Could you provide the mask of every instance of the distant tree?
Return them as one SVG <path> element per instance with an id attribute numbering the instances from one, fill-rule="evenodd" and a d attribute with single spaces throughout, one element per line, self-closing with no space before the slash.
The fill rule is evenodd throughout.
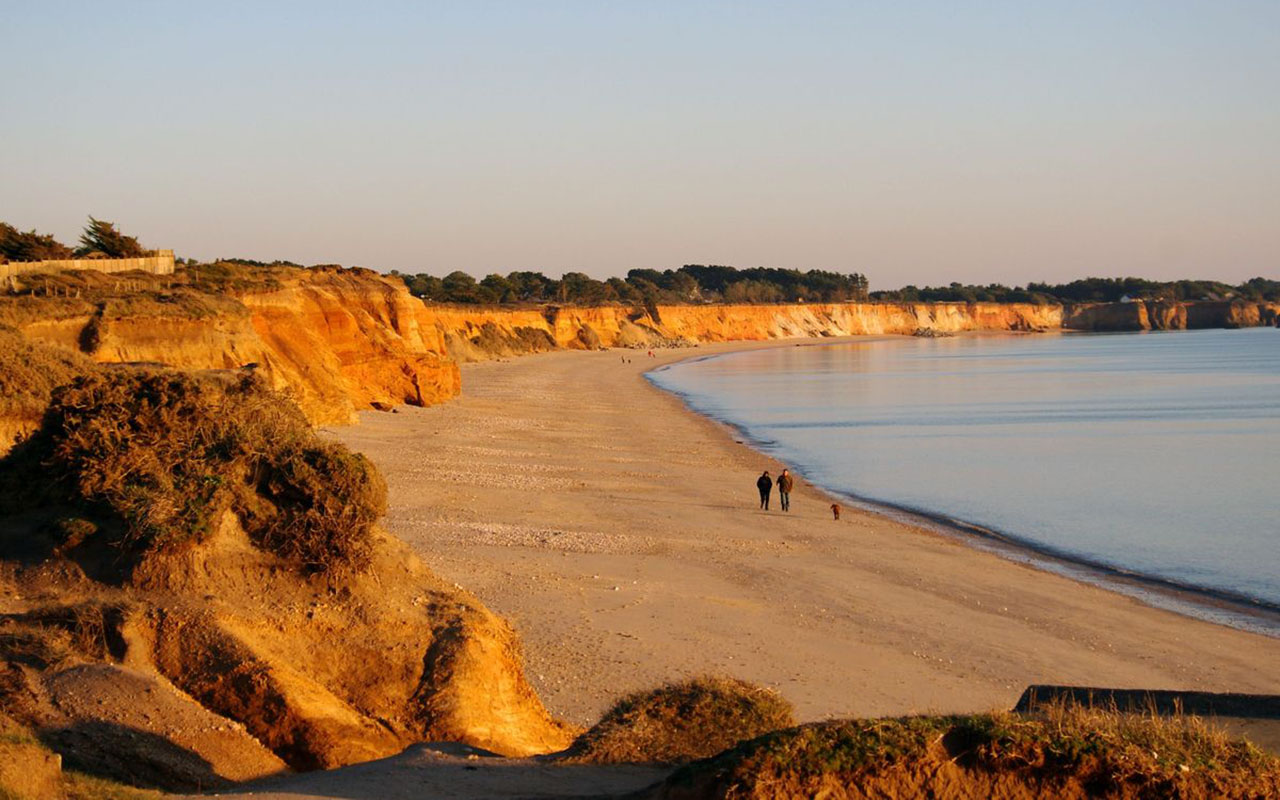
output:
<path id="1" fill-rule="evenodd" d="M 570 272 L 563 275 L 560 282 L 559 291 L 559 298 L 561 302 L 570 302 L 582 305 L 597 305 L 612 301 L 617 299 L 617 293 L 607 284 L 580 272 Z"/>
<path id="2" fill-rule="evenodd" d="M 612 277 L 606 281 L 619 301 L 633 305 L 639 305 L 644 303 L 644 294 L 639 288 L 618 277 Z"/>
<path id="3" fill-rule="evenodd" d="M 739 270 L 729 266 L 684 265 L 679 271 L 688 275 L 693 278 L 702 290 L 704 295 L 712 293 L 723 294 L 726 288 L 739 279 Z"/>
<path id="4" fill-rule="evenodd" d="M 640 281 L 644 281 L 654 285 L 656 287 L 661 287 L 664 282 L 663 273 L 657 270 L 645 268 L 634 268 L 629 270 L 626 276 L 627 281 L 634 284 Z"/>
<path id="5" fill-rule="evenodd" d="M 1280 300 L 1280 281 L 1256 277 L 1241 284 L 1238 288 L 1243 297 L 1256 300 Z"/>
<path id="6" fill-rule="evenodd" d="M 537 303 L 550 301 L 554 296 L 553 284 L 557 283 L 539 272 L 525 271 L 513 271 L 506 277 L 514 291 L 517 301 Z"/>
<path id="7" fill-rule="evenodd" d="M 411 294 L 420 298 L 432 300 L 441 300 L 444 294 L 443 281 L 439 278 L 426 274 L 422 274 L 400 276 L 405 283 Z"/>
<path id="8" fill-rule="evenodd" d="M 495 273 L 487 276 L 480 282 L 479 287 L 485 302 L 500 303 L 514 303 L 518 299 L 513 285 L 509 279 L 499 274 Z"/>
<path id="9" fill-rule="evenodd" d="M 88 255 L 98 253 L 113 258 L 133 258 L 147 255 L 148 251 L 140 245 L 135 237 L 127 236 L 119 232 L 114 223 L 96 219 L 90 215 L 89 222 L 80 238 L 81 247 L 76 251 L 77 255 Z"/>
<path id="10" fill-rule="evenodd" d="M 463 271 L 455 271 L 444 277 L 442 282 L 443 294 L 442 299 L 449 302 L 464 303 L 476 303 L 481 302 L 481 295 L 477 283 L 473 277 Z"/>
<path id="11" fill-rule="evenodd" d="M 0 257 L 10 261 L 38 261 L 64 259 L 72 257 L 72 251 L 49 235 L 38 234 L 34 229 L 23 233 L 7 223 L 0 222 Z"/>

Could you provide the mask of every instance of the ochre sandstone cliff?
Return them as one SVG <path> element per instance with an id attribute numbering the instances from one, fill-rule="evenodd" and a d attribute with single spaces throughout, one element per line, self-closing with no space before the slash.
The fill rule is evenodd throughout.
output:
<path id="1" fill-rule="evenodd" d="M 9 319 L 28 338 L 79 351 L 100 363 L 154 362 L 182 369 L 258 369 L 275 388 L 288 390 L 313 424 L 352 423 L 356 410 L 401 404 L 430 405 L 455 396 L 461 388 L 456 364 L 447 356 L 443 335 L 422 303 L 411 296 L 400 282 L 365 270 L 300 269 L 277 272 L 270 288 L 230 293 L 214 309 L 200 308 L 197 313 L 176 303 L 151 302 L 143 306 L 119 302 L 56 301 L 43 304 L 29 302 Z"/>
<path id="2" fill-rule="evenodd" d="M 459 361 L 471 361 L 558 348 L 641 347 L 675 342 L 688 343 L 885 334 L 911 334 L 921 330 L 939 332 L 1069 330 L 1098 331 L 1130 331 L 1245 327 L 1275 324 L 1280 315 L 1280 303 L 1241 301 L 1207 302 L 1142 302 L 1075 304 L 1069 306 L 1010 303 L 868 303 L 759 305 L 665 305 L 642 310 L 619 306 L 593 307 L 549 307 L 540 310 L 429 305 L 429 315 L 439 329 L 450 356 Z"/>
<path id="3" fill-rule="evenodd" d="M 910 334 L 921 329 L 949 332 L 984 330 L 1048 330 L 1062 327 L 1062 307 L 1027 304 L 963 303 L 845 303 L 839 304 L 739 305 L 668 305 L 640 311 L 621 306 L 548 308 L 544 310 L 475 309 L 456 306 L 429 306 L 452 357 L 465 361 L 553 348 L 634 347 L 677 341 L 690 343 L 877 334 Z"/>
<path id="4" fill-rule="evenodd" d="M 918 331 L 1150 330 L 1271 325 L 1280 317 L 1280 302 L 1149 302 L 1059 305 L 983 303 L 871 303 L 752 305 L 691 305 L 512 308 L 429 304 L 412 297 L 400 281 L 365 270 L 270 268 L 267 280 L 261 274 L 226 288 L 202 286 L 181 271 L 173 278 L 181 287 L 167 295 L 153 283 L 144 287 L 145 302 L 118 292 L 81 297 L 79 288 L 63 297 L 24 296 L 0 301 L 0 322 L 17 327 L 27 338 L 83 353 L 98 362 L 154 362 L 184 369 L 259 369 L 274 387 L 288 390 L 314 424 L 352 423 L 358 410 L 402 404 L 429 405 L 447 400 L 461 391 L 457 363 L 565 348 L 645 347 L 669 344 L 877 334 L 911 334 Z"/>

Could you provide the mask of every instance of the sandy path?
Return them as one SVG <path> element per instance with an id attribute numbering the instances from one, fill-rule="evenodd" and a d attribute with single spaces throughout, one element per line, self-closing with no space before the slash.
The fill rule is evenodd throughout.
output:
<path id="1" fill-rule="evenodd" d="M 361 425 L 334 431 L 336 437 L 371 456 L 386 474 L 392 493 L 387 527 L 410 543 L 439 574 L 471 590 L 515 623 L 525 640 L 529 676 L 554 714 L 588 725 L 621 693 L 700 673 L 725 673 L 776 687 L 795 704 L 801 718 L 1009 708 L 1029 682 L 1280 693 L 1280 641 L 1185 618 L 1106 591 L 1032 569 L 874 514 L 849 511 L 838 524 L 829 518 L 824 498 L 800 481 L 790 514 L 758 512 L 753 482 L 760 469 L 780 466 L 735 442 L 725 429 L 690 413 L 641 377 L 643 369 L 690 355 L 689 351 L 662 352 L 658 363 L 639 354 L 626 366 L 616 352 L 563 352 L 463 367 L 464 396 L 443 406 L 363 415 Z"/>
<path id="2" fill-rule="evenodd" d="M 668 769 L 640 766 L 607 766 L 551 764 L 532 759 L 508 759 L 468 754 L 469 747 L 453 744 L 412 746 L 396 756 L 332 770 L 268 778 L 227 791 L 193 796 L 265 800 L 531 800 L 538 798 L 582 798 L 590 800 L 625 795 L 656 783 L 666 777 Z"/>

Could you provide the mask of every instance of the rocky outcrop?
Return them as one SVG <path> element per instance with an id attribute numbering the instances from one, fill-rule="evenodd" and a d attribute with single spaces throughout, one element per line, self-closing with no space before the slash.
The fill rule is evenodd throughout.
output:
<path id="1" fill-rule="evenodd" d="M 1280 303 L 1263 301 L 1204 301 L 1194 302 L 1137 300 L 1132 302 L 1072 304 L 1066 307 L 1063 316 L 1063 328 L 1086 331 L 1133 331 L 1255 327 L 1275 324 L 1280 317 Z"/>
<path id="2" fill-rule="evenodd" d="M 513 757 L 565 749 L 578 731 L 551 718 L 524 677 L 520 648 L 513 630 L 470 595 L 432 575 L 402 543 L 381 532 L 370 571 L 356 575 L 303 577 L 251 542 L 235 516 L 227 512 L 215 533 L 191 548 L 150 556 L 122 583 L 96 579 L 93 563 L 56 556 L 33 567 L 0 560 L 0 707 L 62 752 L 72 754 L 94 773 L 131 783 L 177 790 L 216 787 L 282 770 L 328 768 L 392 755 L 419 741 L 457 741 Z"/>

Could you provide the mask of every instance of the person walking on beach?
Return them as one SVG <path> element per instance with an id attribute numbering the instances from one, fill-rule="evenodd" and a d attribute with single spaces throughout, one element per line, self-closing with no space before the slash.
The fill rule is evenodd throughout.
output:
<path id="1" fill-rule="evenodd" d="M 777 486 L 779 493 L 781 508 L 782 511 L 789 512 L 789 497 L 793 487 L 794 481 L 788 470 L 784 468 L 781 473 L 777 481 Z"/>
<path id="2" fill-rule="evenodd" d="M 762 510 L 769 510 L 770 495 L 773 487 L 773 481 L 766 469 L 758 479 L 756 484 L 760 494 L 760 506 Z"/>

